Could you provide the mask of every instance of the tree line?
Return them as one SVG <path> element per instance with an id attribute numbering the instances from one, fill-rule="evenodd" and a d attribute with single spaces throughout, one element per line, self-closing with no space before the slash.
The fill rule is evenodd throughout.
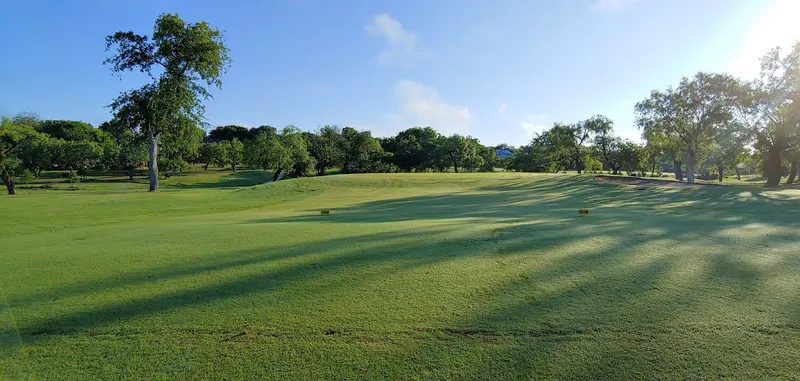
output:
<path id="1" fill-rule="evenodd" d="M 113 52 L 104 62 L 117 75 L 133 70 L 146 74 L 149 81 L 114 98 L 110 105 L 115 117 L 96 128 L 81 121 L 41 120 L 26 113 L 0 122 L 0 175 L 10 194 L 14 194 L 13 176 L 16 172 L 35 177 L 48 169 L 69 170 L 83 176 L 88 169 L 125 169 L 132 179 L 135 169 L 146 162 L 151 191 L 158 191 L 159 174 L 167 178 L 193 164 L 228 166 L 234 171 L 243 165 L 273 171 L 275 181 L 284 176 L 324 175 L 334 167 L 345 173 L 413 171 L 491 171 L 498 167 L 518 171 L 602 171 L 642 175 L 671 171 L 677 179 L 693 183 L 698 169 L 706 175 L 713 170 L 722 181 L 724 171 L 747 167 L 766 176 L 766 186 L 778 186 L 782 176 L 789 175 L 787 183 L 793 183 L 800 168 L 800 41 L 785 53 L 777 47 L 762 58 L 760 77 L 747 82 L 726 74 L 698 73 L 690 78 L 682 78 L 677 86 L 651 92 L 650 96 L 635 105 L 636 126 L 641 130 L 644 144 L 624 140 L 614 133 L 612 120 L 600 115 L 572 124 L 556 123 L 549 129 L 535 135 L 528 145 L 486 147 L 473 137 L 459 135 L 443 136 L 431 127 L 414 127 L 387 138 L 376 138 L 368 131 L 358 131 L 349 127 L 325 126 L 311 133 L 291 126 L 280 129 L 266 125 L 254 128 L 222 125 L 205 134 L 204 101 L 210 98 L 209 87 L 221 87 L 221 78 L 231 63 L 222 32 L 204 22 L 186 23 L 175 13 L 158 16 L 151 36 L 121 31 L 106 37 L 106 50 Z"/>

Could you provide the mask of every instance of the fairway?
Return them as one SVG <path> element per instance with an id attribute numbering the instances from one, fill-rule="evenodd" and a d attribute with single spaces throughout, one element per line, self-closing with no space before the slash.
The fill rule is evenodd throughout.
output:
<path id="1" fill-rule="evenodd" d="M 263 183 L 269 176 L 254 171 L 222 176 L 199 173 L 171 178 L 156 195 L 141 185 L 118 182 L 81 184 L 78 191 L 21 189 L 18 197 L 0 198 L 4 222 L 0 227 L 0 379 L 400 379 L 798 379 L 800 371 L 800 189 L 768 191 L 752 186 L 660 187 L 604 182 L 590 176 L 507 173 L 370 174 L 315 177 Z"/>

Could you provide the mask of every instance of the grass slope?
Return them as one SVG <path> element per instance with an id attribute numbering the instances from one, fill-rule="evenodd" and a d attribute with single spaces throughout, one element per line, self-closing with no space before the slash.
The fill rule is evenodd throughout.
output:
<path id="1" fill-rule="evenodd" d="M 510 379 L 547 378 L 582 379 L 709 379 L 796 379 L 800 373 L 800 191 L 767 191 L 744 187 L 648 188 L 599 183 L 589 176 L 505 174 L 442 174 L 354 175 L 290 180 L 246 187 L 214 186 L 203 176 L 172 179 L 160 195 L 123 189 L 116 184 L 85 187 L 78 191 L 22 189 L 16 198 L 0 198 L 4 221 L 0 231 L 0 378 L 19 379 Z M 589 216 L 578 216 L 577 208 L 590 208 Z M 232 177 L 213 178 L 224 186 Z M 330 216 L 319 216 L 319 209 L 331 209 Z"/>

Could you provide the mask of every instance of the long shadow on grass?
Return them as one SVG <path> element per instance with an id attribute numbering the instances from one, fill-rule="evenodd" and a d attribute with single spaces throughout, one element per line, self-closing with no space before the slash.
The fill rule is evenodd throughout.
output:
<path id="1" fill-rule="evenodd" d="M 401 279 L 411 271 L 471 260 L 495 260 L 500 278 L 478 283 L 456 277 L 435 281 L 411 299 L 390 299 L 397 309 L 405 309 L 407 302 L 450 292 L 467 292 L 475 309 L 456 316 L 444 313 L 434 322 L 396 334 L 426 341 L 443 339 L 466 343 L 427 355 L 430 364 L 452 364 L 451 358 L 468 355 L 484 344 L 498 344 L 496 350 L 486 351 L 480 364 L 464 365 L 463 372 L 477 377 L 490 374 L 509 378 L 564 375 L 563 370 L 548 368 L 548 361 L 563 353 L 563 343 L 630 336 L 635 344 L 650 335 L 666 334 L 682 321 L 711 321 L 728 319 L 726 312 L 750 314 L 749 308 L 779 312 L 765 322 L 786 321 L 786 326 L 769 328 L 796 331 L 798 302 L 790 287 L 768 290 L 776 281 L 797 282 L 798 255 L 780 249 L 798 240 L 797 204 L 729 189 L 690 190 L 651 189 L 639 190 L 624 186 L 594 184 L 587 180 L 561 179 L 538 183 L 522 183 L 506 187 L 486 187 L 470 193 L 445 194 L 366 202 L 349 208 L 336 209 L 327 217 L 300 215 L 290 218 L 266 218 L 251 223 L 324 224 L 421 220 L 438 220 L 435 227 L 310 242 L 296 245 L 273 245 L 230 253 L 177 268 L 165 267 L 27 295 L 22 304 L 44 303 L 48 300 L 151 286 L 163 281 L 166 286 L 157 293 L 23 322 L 20 328 L 26 342 L 34 343 L 47 336 L 100 328 L 124 332 L 125 321 L 254 295 L 286 304 L 304 297 L 320 301 L 343 295 L 355 300 L 360 289 L 387 279 Z M 575 366 L 573 377 L 621 376 L 624 364 L 600 364 L 591 359 Z M 198 285 L 183 280 L 220 273 L 223 280 Z M 320 326 L 318 336 L 322 336 L 356 327 Z M 651 355 L 641 361 L 657 364 L 659 352 L 640 351 Z M 576 208 L 590 208 L 590 216 L 577 216 Z M 760 234 L 758 225 L 770 229 L 772 235 Z M 224 332 L 238 332 L 246 327 L 233 326 Z M 440 375 L 454 374 L 443 366 Z M 608 346 L 598 345 L 597 351 L 609 351 Z M 266 303 L 264 314 L 269 316 L 271 305 Z M 293 329 L 276 322 L 277 329 Z M 203 325 L 199 322 L 185 322 L 190 326 Z"/>
<path id="2" fill-rule="evenodd" d="M 231 188 L 252 186 L 265 183 L 272 180 L 272 172 L 249 170 L 231 173 L 223 177 L 216 181 L 210 182 L 205 182 L 186 184 L 180 183 L 181 174 L 175 175 L 172 180 L 177 184 L 169 184 L 169 186 L 184 189 L 200 189 L 223 188 Z"/>

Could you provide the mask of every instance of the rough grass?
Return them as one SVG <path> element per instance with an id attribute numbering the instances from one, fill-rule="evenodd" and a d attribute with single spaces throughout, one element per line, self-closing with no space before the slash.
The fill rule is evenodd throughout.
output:
<path id="1" fill-rule="evenodd" d="M 244 187 L 224 184 L 259 173 L 229 177 L 213 171 L 172 179 L 162 194 L 152 194 L 111 183 L 77 191 L 21 189 L 17 198 L 0 198 L 4 222 L 0 227 L 0 378 L 21 379 L 515 379 L 544 378 L 581 379 L 797 379 L 800 372 L 800 190 L 764 191 L 755 187 L 645 188 L 596 182 L 592 177 L 513 174 L 348 175 L 292 180 Z M 578 208 L 589 208 L 589 216 L 577 215 Z"/>

